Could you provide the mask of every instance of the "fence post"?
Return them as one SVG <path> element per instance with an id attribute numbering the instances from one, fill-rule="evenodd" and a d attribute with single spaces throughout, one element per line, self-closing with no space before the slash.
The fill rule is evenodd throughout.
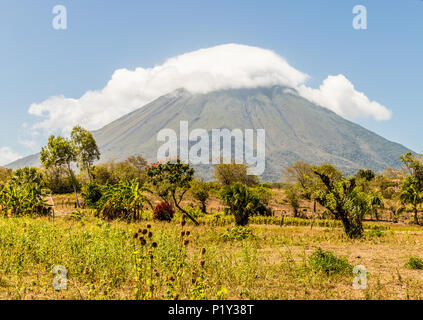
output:
<path id="1" fill-rule="evenodd" d="M 284 219 L 285 215 L 282 215 L 281 220 L 280 227 L 282 227 L 284 222 Z"/>

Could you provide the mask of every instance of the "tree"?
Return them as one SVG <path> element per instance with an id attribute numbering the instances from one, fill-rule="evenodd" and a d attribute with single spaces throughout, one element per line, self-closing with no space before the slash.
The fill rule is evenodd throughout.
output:
<path id="1" fill-rule="evenodd" d="M 376 176 L 374 172 L 372 170 L 368 169 L 359 169 L 357 173 L 356 174 L 356 178 L 359 179 L 364 179 L 366 181 L 372 181 L 375 177 Z"/>
<path id="2" fill-rule="evenodd" d="M 45 187 L 49 189 L 52 193 L 57 194 L 65 194 L 74 192 L 73 186 L 73 182 L 69 175 L 67 168 L 63 164 L 62 166 L 52 167 L 48 169 L 43 170 L 43 175 Z M 76 185 L 78 192 L 80 189 L 80 185 L 79 181 L 76 181 L 77 185 Z"/>
<path id="3" fill-rule="evenodd" d="M 133 169 L 132 171 L 135 179 L 137 179 L 140 184 L 144 183 L 146 179 L 146 172 L 148 164 L 146 160 L 141 156 L 132 156 L 123 162 L 123 163 Z"/>
<path id="4" fill-rule="evenodd" d="M 294 215 L 294 217 L 298 217 L 298 210 L 300 207 L 300 195 L 299 188 L 294 184 L 288 184 L 285 191 L 288 203 L 292 207 Z"/>
<path id="5" fill-rule="evenodd" d="M 100 153 L 96 141 L 93 136 L 91 132 L 85 129 L 80 126 L 73 127 L 71 134 L 71 141 L 74 145 L 75 150 L 76 154 L 76 160 L 80 169 L 87 170 L 88 177 L 90 182 L 92 182 L 91 168 L 94 162 L 95 161 L 100 159 Z"/>
<path id="6" fill-rule="evenodd" d="M 414 222 L 419 225 L 418 216 L 418 211 L 419 207 L 423 202 L 423 159 L 422 155 L 414 155 L 410 152 L 400 157 L 403 163 L 408 174 L 405 178 L 401 188 L 400 201 L 401 199 L 402 204 L 410 205 L 414 214 Z"/>
<path id="7" fill-rule="evenodd" d="M 357 188 L 358 186 L 362 192 L 369 193 L 371 188 L 370 183 L 375 179 L 376 175 L 372 170 L 366 169 L 359 169 L 355 175 L 356 181 Z"/>
<path id="8" fill-rule="evenodd" d="M 374 192 L 370 194 L 369 199 L 370 211 L 375 214 L 376 221 L 379 221 L 378 208 L 379 208 L 383 209 L 384 207 L 383 197 L 379 194 Z"/>
<path id="9" fill-rule="evenodd" d="M 418 215 L 418 211 L 419 207 L 423 202 L 423 196 L 421 191 L 421 184 L 417 177 L 408 176 L 405 181 L 402 187 L 402 191 L 400 197 L 401 203 L 406 205 L 410 205 L 414 214 L 414 223 L 419 225 Z"/>
<path id="10" fill-rule="evenodd" d="M 190 191 L 194 199 L 196 199 L 201 205 L 201 209 L 203 213 L 207 213 L 206 208 L 208 198 L 209 200 L 210 190 L 211 188 L 209 183 L 205 182 L 201 180 L 193 180 L 191 183 L 191 187 Z"/>
<path id="11" fill-rule="evenodd" d="M 283 174 L 283 179 L 285 183 L 292 184 L 296 184 L 304 197 L 308 200 L 313 200 L 314 204 L 313 207 L 313 211 L 316 212 L 316 199 L 313 198 L 314 193 L 319 187 L 320 182 L 318 178 L 313 171 L 313 167 L 307 163 L 303 161 L 298 161 L 291 166 L 286 169 Z"/>
<path id="12" fill-rule="evenodd" d="M 137 157 L 130 157 L 126 160 L 122 162 L 117 162 L 111 161 L 103 163 L 93 166 L 92 172 L 93 180 L 97 183 L 102 185 L 107 184 L 111 184 L 115 185 L 122 181 L 128 181 L 135 180 L 141 185 L 145 184 L 146 178 L 146 173 L 147 163 L 145 159 L 139 156 Z"/>
<path id="13" fill-rule="evenodd" d="M 32 190 L 37 190 L 37 192 L 41 193 L 41 189 L 45 186 L 43 175 L 37 168 L 31 167 L 25 167 L 16 170 L 8 183 L 16 187 L 20 187 L 25 186 Z"/>
<path id="14" fill-rule="evenodd" d="M 225 204 L 229 206 L 231 212 L 235 217 L 235 221 L 236 225 L 240 226 L 244 226 L 248 224 L 249 217 L 256 214 L 260 214 L 265 215 L 267 211 L 266 207 L 261 203 L 260 199 L 249 190 L 248 187 L 243 184 L 239 183 L 235 183 L 234 185 L 224 187 L 221 194 L 221 198 Z"/>
<path id="15" fill-rule="evenodd" d="M 193 179 L 194 169 L 189 167 L 189 165 L 184 163 L 183 164 L 179 158 L 175 161 L 169 161 L 165 163 L 153 163 L 147 170 L 147 175 L 151 184 L 155 187 L 159 196 L 167 203 L 173 202 L 174 206 L 193 221 L 196 225 L 200 225 L 189 213 L 180 206 L 181 201 L 186 193 L 190 188 L 190 184 Z"/>
<path id="16" fill-rule="evenodd" d="M 236 163 L 224 164 L 223 163 L 215 166 L 215 176 L 216 180 L 220 182 L 223 186 L 231 185 L 235 183 L 242 183 L 248 186 L 253 186 L 259 183 L 257 176 L 249 175 L 248 176 L 247 171 L 248 167 L 244 164 L 234 164 Z"/>
<path id="17" fill-rule="evenodd" d="M 318 180 L 316 176 L 313 172 L 312 166 L 303 161 L 298 161 L 291 166 L 285 169 L 283 175 L 283 179 L 285 183 L 292 184 L 298 184 L 302 190 L 305 198 L 310 200 L 313 193 L 313 190 Z"/>
<path id="18" fill-rule="evenodd" d="M 77 160 L 77 152 L 73 143 L 68 139 L 64 138 L 60 136 L 56 137 L 52 134 L 49 138 L 47 146 L 42 147 L 40 154 L 40 159 L 43 165 L 47 170 L 53 167 L 57 168 L 65 165 L 72 183 L 76 199 L 77 206 L 80 207 L 77 191 L 77 180 L 75 176 L 74 172 L 72 168 L 72 164 Z"/>
<path id="19" fill-rule="evenodd" d="M 324 165 L 313 168 L 314 173 L 319 177 L 323 184 L 323 185 L 320 189 L 316 191 L 315 197 L 318 202 L 332 213 L 337 220 L 338 218 L 342 222 L 346 235 L 351 238 L 356 238 L 361 236 L 363 232 L 362 220 L 365 215 L 370 212 L 370 207 L 367 200 L 366 194 L 356 189 L 356 178 L 354 177 L 345 178 L 342 173 L 332 166 L 324 163 Z"/>

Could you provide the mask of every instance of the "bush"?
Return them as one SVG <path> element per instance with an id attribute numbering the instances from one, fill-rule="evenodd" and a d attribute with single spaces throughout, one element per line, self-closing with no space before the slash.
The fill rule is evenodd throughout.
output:
<path id="1" fill-rule="evenodd" d="M 405 265 L 405 267 L 410 269 L 417 270 L 422 270 L 423 268 L 423 261 L 421 258 L 417 257 L 410 257 L 408 261 Z"/>
<path id="2" fill-rule="evenodd" d="M 193 197 L 196 200 L 201 204 L 201 209 L 203 213 L 207 213 L 206 210 L 207 200 L 209 199 L 210 191 L 211 187 L 210 187 L 209 183 L 205 182 L 201 180 L 194 180 L 192 181 L 191 182 L 191 188 L 190 190 Z"/>
<path id="3" fill-rule="evenodd" d="M 69 176 L 65 167 L 53 167 L 44 171 L 44 180 L 45 186 L 49 189 L 55 194 L 65 194 L 74 192 L 72 180 Z M 77 183 L 76 187 L 79 192 L 81 187 L 79 181 L 74 181 Z"/>
<path id="4" fill-rule="evenodd" d="M 385 233 L 380 230 L 381 229 L 376 228 L 366 233 L 366 236 L 371 237 L 381 237 L 385 236 Z"/>
<path id="5" fill-rule="evenodd" d="M 314 271 L 327 273 L 325 274 L 329 275 L 334 273 L 341 274 L 351 274 L 353 269 L 352 265 L 350 265 L 347 259 L 341 258 L 336 257 L 332 252 L 328 251 L 324 251 L 319 247 L 309 258 L 309 265 Z"/>
<path id="6" fill-rule="evenodd" d="M 102 189 L 100 185 L 94 182 L 83 186 L 82 190 L 82 194 L 84 198 L 86 206 L 93 209 L 97 208 L 97 205 L 103 194 Z"/>
<path id="7" fill-rule="evenodd" d="M 221 197 L 225 204 L 229 206 L 230 213 L 234 215 L 235 219 L 236 225 L 240 226 L 244 226 L 248 224 L 249 217 L 257 214 L 262 215 L 267 215 L 267 209 L 256 195 L 255 195 L 249 190 L 247 186 L 237 183 L 232 186 L 227 186 L 223 189 Z"/>
<path id="8" fill-rule="evenodd" d="M 239 227 L 228 228 L 221 236 L 221 238 L 225 241 L 229 241 L 233 240 L 237 241 L 246 239 L 252 236 L 252 231 L 250 228 L 246 227 L 242 227 L 238 226 Z"/>
<path id="9" fill-rule="evenodd" d="M 262 185 L 259 185 L 251 189 L 252 193 L 257 197 L 259 198 L 261 202 L 265 205 L 268 205 L 272 199 L 273 195 L 273 193 L 266 187 Z"/>
<path id="10" fill-rule="evenodd" d="M 193 217 L 196 219 L 199 218 L 204 217 L 205 215 L 201 209 L 197 207 L 187 206 L 183 207 L 183 209 L 187 212 Z"/>
<path id="11" fill-rule="evenodd" d="M 156 206 L 154 210 L 154 219 L 157 220 L 162 221 L 166 221 L 170 222 L 172 219 L 174 215 L 175 211 L 172 207 L 171 205 L 166 202 L 162 202 L 157 205 Z"/>
<path id="12" fill-rule="evenodd" d="M 132 181 L 133 182 L 124 181 L 116 185 L 106 186 L 103 191 L 103 195 L 97 206 L 97 215 L 107 220 L 118 219 L 124 219 L 128 221 L 133 221 L 141 219 L 141 215 L 144 211 L 147 205 L 152 208 L 150 201 L 143 193 L 150 192 L 148 189 L 140 187 L 138 182 Z"/>

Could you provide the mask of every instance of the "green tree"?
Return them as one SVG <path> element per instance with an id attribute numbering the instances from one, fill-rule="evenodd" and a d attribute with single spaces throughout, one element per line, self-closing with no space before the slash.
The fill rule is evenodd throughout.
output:
<path id="1" fill-rule="evenodd" d="M 356 238 L 361 236 L 363 232 L 362 220 L 365 215 L 370 212 L 370 207 L 365 193 L 359 191 L 356 187 L 356 178 L 354 177 L 345 178 L 342 173 L 332 166 L 325 163 L 324 165 L 313 168 L 314 173 L 319 177 L 323 184 L 323 186 L 317 190 L 315 197 L 318 202 L 332 213 L 337 220 L 338 218 L 342 222 L 346 235 L 351 238 Z"/>
<path id="2" fill-rule="evenodd" d="M 314 173 L 312 166 L 307 163 L 303 161 L 298 161 L 291 166 L 285 169 L 283 176 L 283 182 L 290 184 L 298 184 L 307 200 L 311 200 L 314 188 L 318 181 L 318 179 Z"/>
<path id="3" fill-rule="evenodd" d="M 197 200 L 201 205 L 201 209 L 203 213 L 207 213 L 207 202 L 209 198 L 210 194 L 210 190 L 211 188 L 210 184 L 201 180 L 193 180 L 191 183 L 191 187 L 190 192 L 195 200 Z"/>
<path id="4" fill-rule="evenodd" d="M 318 188 L 321 187 L 321 182 L 317 176 L 313 173 L 313 167 L 309 164 L 303 161 L 298 161 L 291 166 L 286 169 L 283 174 L 283 180 L 284 182 L 292 185 L 295 184 L 298 186 L 298 191 L 302 190 L 301 191 L 303 197 L 308 200 L 313 200 L 313 211 L 316 212 L 316 199 L 312 198 Z"/>
<path id="5" fill-rule="evenodd" d="M 246 185 L 240 183 L 236 183 L 231 186 L 225 186 L 222 191 L 221 198 L 225 204 L 229 206 L 231 212 L 234 216 L 236 225 L 240 226 L 244 226 L 248 224 L 249 218 L 251 216 L 257 214 L 265 215 L 267 213 L 267 209 L 257 196 L 252 193 Z"/>
<path id="6" fill-rule="evenodd" d="M 225 186 L 234 184 L 235 183 L 241 183 L 251 187 L 259 183 L 257 176 L 247 174 L 248 167 L 244 164 L 237 164 L 233 163 L 225 164 L 223 163 L 215 166 L 215 179 L 223 185 Z"/>
<path id="7" fill-rule="evenodd" d="M 294 217 L 298 217 L 298 211 L 300 207 L 300 192 L 299 187 L 295 184 L 288 184 L 286 187 L 285 192 L 287 199 L 288 202 L 292 209 L 293 209 Z"/>
<path id="8" fill-rule="evenodd" d="M 69 174 L 65 166 L 58 166 L 56 167 L 52 167 L 48 169 L 43 170 L 43 174 L 45 187 L 49 189 L 52 193 L 57 194 L 65 194 L 74 192 L 72 180 L 69 176 Z M 77 190 L 79 191 L 81 187 L 79 181 L 75 181 L 77 182 Z"/>
<path id="9" fill-rule="evenodd" d="M 74 172 L 72 168 L 72 164 L 77 160 L 77 151 L 74 145 L 71 140 L 58 136 L 50 135 L 47 146 L 42 147 L 40 154 L 40 160 L 43 165 L 47 170 L 53 167 L 57 168 L 63 166 L 65 166 L 68 172 L 70 178 L 72 182 L 73 189 L 75 194 L 77 206 L 80 207 L 77 191 L 77 180 L 75 176 Z"/>
<path id="10" fill-rule="evenodd" d="M 417 177 L 408 176 L 405 180 L 402 187 L 402 191 L 400 197 L 402 204 L 411 206 L 414 216 L 414 223 L 419 225 L 418 215 L 418 211 L 419 207 L 423 202 L 423 196 L 421 191 L 421 183 Z"/>
<path id="11" fill-rule="evenodd" d="M 373 192 L 371 194 L 370 192 L 369 199 L 370 211 L 375 215 L 376 221 L 379 221 L 378 209 L 383 209 L 384 207 L 384 203 L 383 198 L 380 194 Z"/>
<path id="12" fill-rule="evenodd" d="M 89 181 L 92 182 L 92 178 L 91 169 L 95 161 L 100 159 L 100 153 L 96 141 L 93 136 L 91 132 L 85 129 L 80 126 L 73 127 L 71 134 L 71 141 L 74 145 L 75 150 L 76 154 L 76 160 L 80 169 L 86 170 L 89 178 Z"/>
<path id="13" fill-rule="evenodd" d="M 422 155 L 414 155 L 410 152 L 402 156 L 401 155 L 401 160 L 405 166 L 405 168 L 407 175 L 404 180 L 401 189 L 400 199 L 403 205 L 410 205 L 414 214 L 414 222 L 419 225 L 418 214 L 419 208 L 423 201 L 423 159 Z"/>
<path id="14" fill-rule="evenodd" d="M 147 171 L 147 175 L 151 184 L 154 186 L 159 196 L 167 203 L 173 202 L 174 206 L 193 221 L 196 225 L 200 225 L 189 213 L 180 206 L 181 201 L 186 193 L 190 188 L 194 173 L 194 169 L 189 167 L 189 165 L 184 163 L 183 164 L 179 158 L 175 161 L 169 161 L 165 163 L 155 163 L 148 167 Z"/>
<path id="15" fill-rule="evenodd" d="M 147 163 L 145 159 L 139 156 L 135 157 L 130 157 L 126 160 L 122 162 L 117 162 L 111 161 L 103 163 L 93 166 L 92 171 L 93 180 L 97 183 L 102 185 L 107 184 L 111 184 L 115 185 L 122 181 L 130 181 L 135 180 L 141 185 L 143 185 L 147 179 L 146 174 Z"/>

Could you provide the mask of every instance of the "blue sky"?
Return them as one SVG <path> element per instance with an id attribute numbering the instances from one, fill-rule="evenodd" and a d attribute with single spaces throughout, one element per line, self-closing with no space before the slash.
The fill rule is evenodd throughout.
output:
<path id="1" fill-rule="evenodd" d="M 392 111 L 392 119 L 385 121 L 359 117 L 354 121 L 383 136 L 419 152 L 423 150 L 423 142 L 420 128 L 423 115 L 422 71 L 423 67 L 423 0 L 352 1 L 318 0 L 254 1 L 250 0 L 154 1 L 101 1 L 67 0 L 57 1 L 5 0 L 0 3 L 0 149 L 5 147 L 22 156 L 32 153 L 45 141 L 45 133 L 32 139 L 36 142 L 31 148 L 22 141 L 31 140 L 27 128 L 40 121 L 39 117 L 27 113 L 30 105 L 60 95 L 71 98 L 80 98 L 86 91 L 103 89 L 116 69 L 148 68 L 163 64 L 166 59 L 188 52 L 228 43 L 238 43 L 272 50 L 287 60 L 292 67 L 309 75 L 308 86 L 316 88 L 330 75 L 343 75 L 371 100 L 376 101 Z M 354 30 L 352 7 L 360 4 L 366 6 L 368 15 L 368 30 Z M 52 26 L 54 5 L 64 5 L 67 9 L 68 30 L 54 30 Z"/>

